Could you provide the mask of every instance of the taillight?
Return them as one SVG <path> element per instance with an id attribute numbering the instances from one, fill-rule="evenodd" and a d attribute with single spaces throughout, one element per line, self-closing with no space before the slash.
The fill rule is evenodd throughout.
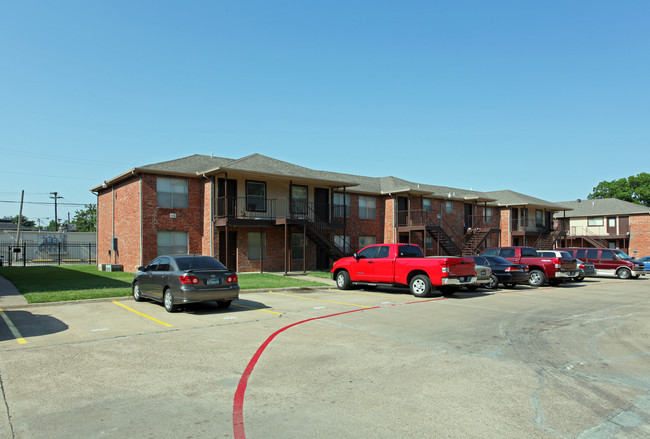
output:
<path id="1" fill-rule="evenodd" d="M 580 269 L 584 269 L 585 267 L 585 265 L 584 264 L 580 264 L 579 267 Z"/>
<path id="2" fill-rule="evenodd" d="M 197 284 L 199 283 L 199 279 L 194 276 L 188 275 L 186 274 L 179 277 L 180 282 L 184 284 Z"/>
<path id="3" fill-rule="evenodd" d="M 449 266 L 442 266 L 442 273 L 444 273 L 448 274 L 450 271 L 450 270 Z"/>
<path id="4" fill-rule="evenodd" d="M 238 282 L 238 278 L 236 274 L 232 275 L 227 277 L 229 278 L 226 279 L 226 283 L 236 283 Z"/>

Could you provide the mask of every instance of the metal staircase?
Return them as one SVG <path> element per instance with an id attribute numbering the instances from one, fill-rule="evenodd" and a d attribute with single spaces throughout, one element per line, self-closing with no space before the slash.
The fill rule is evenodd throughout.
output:
<path id="1" fill-rule="evenodd" d="M 437 225 L 427 225 L 426 228 L 427 233 L 435 239 L 439 244 L 441 249 L 445 251 L 449 256 L 461 256 L 462 252 L 449 235 L 445 232 L 441 226 Z"/>
<path id="2" fill-rule="evenodd" d="M 533 247 L 538 250 L 552 250 L 559 239 L 560 239 L 566 235 L 566 230 L 555 230 L 550 233 L 546 235 L 541 235 L 534 244 Z"/>

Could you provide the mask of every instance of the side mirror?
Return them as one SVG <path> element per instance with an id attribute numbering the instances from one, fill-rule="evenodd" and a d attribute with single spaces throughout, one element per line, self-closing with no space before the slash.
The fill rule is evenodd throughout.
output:
<path id="1" fill-rule="evenodd" d="M 137 269 L 137 271 L 141 272 L 145 272 L 146 271 L 146 267 L 142 266 L 138 266 Z"/>
<path id="2" fill-rule="evenodd" d="M 353 255 L 353 256 L 358 262 L 359 258 L 359 257 L 357 253 L 355 252 Z"/>

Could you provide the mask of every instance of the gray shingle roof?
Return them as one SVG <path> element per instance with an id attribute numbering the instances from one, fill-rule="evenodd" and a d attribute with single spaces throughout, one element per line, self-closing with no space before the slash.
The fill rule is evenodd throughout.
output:
<path id="1" fill-rule="evenodd" d="M 590 200 L 572 201 L 558 202 L 557 204 L 574 209 L 566 213 L 565 217 L 581 217 L 594 216 L 617 215 L 644 214 L 650 214 L 650 207 L 645 206 L 613 198 L 608 198 L 604 199 L 596 199 Z"/>
<path id="2" fill-rule="evenodd" d="M 259 154 L 254 154 L 238 159 L 234 159 L 196 154 L 190 156 L 133 168 L 105 182 L 108 185 L 126 178 L 135 173 L 142 172 L 189 176 L 198 176 L 222 171 L 226 172 L 230 170 L 265 175 L 325 182 L 334 187 L 347 187 L 350 193 L 385 194 L 407 193 L 442 198 L 488 202 L 492 205 L 505 206 L 532 205 L 561 210 L 567 208 L 550 202 L 512 191 L 482 192 L 444 186 L 439 186 L 412 182 L 392 176 L 382 177 L 371 177 L 318 170 L 314 170 Z M 104 187 L 103 183 L 90 190 L 97 191 Z"/>
<path id="3" fill-rule="evenodd" d="M 553 210 L 561 210 L 570 209 L 570 207 L 562 205 L 559 203 L 554 203 L 510 190 L 504 190 L 500 191 L 485 192 L 485 195 L 493 198 L 497 201 L 493 204 L 504 207 L 513 206 L 523 206 L 527 205 L 544 207 Z"/>

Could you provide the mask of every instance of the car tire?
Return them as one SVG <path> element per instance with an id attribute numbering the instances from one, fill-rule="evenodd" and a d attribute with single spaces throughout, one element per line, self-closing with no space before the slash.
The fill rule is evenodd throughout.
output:
<path id="1" fill-rule="evenodd" d="M 631 278 L 631 272 L 629 269 L 625 268 L 621 268 L 617 270 L 616 275 L 617 275 L 619 279 L 627 279 Z"/>
<path id="2" fill-rule="evenodd" d="M 217 307 L 220 309 L 225 309 L 229 308 L 232 302 L 233 301 L 227 300 L 229 301 L 217 301 Z"/>
<path id="3" fill-rule="evenodd" d="M 134 299 L 136 302 L 140 302 L 144 300 L 140 291 L 139 283 L 135 282 L 132 287 L 132 295 Z"/>
<path id="4" fill-rule="evenodd" d="M 432 286 L 431 281 L 428 276 L 420 274 L 415 276 L 410 280 L 409 285 L 410 292 L 416 297 L 427 297 L 430 295 Z"/>
<path id="5" fill-rule="evenodd" d="M 517 283 L 504 283 L 504 287 L 508 289 L 511 289 L 515 288 L 516 284 Z"/>
<path id="6" fill-rule="evenodd" d="M 340 270 L 336 275 L 336 282 L 338 289 L 342 290 L 346 290 L 350 289 L 351 281 L 350 282 L 350 277 L 348 272 L 344 270 Z"/>
<path id="7" fill-rule="evenodd" d="M 483 286 L 488 289 L 496 289 L 498 286 L 499 282 L 497 277 L 495 276 L 497 275 L 492 274 L 490 277 L 490 282 L 489 282 Z"/>
<path id="8" fill-rule="evenodd" d="M 177 306 L 173 303 L 173 296 L 172 292 L 168 289 L 166 289 L 163 294 L 163 303 L 166 311 L 170 313 L 174 312 L 177 310 Z"/>
<path id="9" fill-rule="evenodd" d="M 534 287 L 539 287 L 543 286 L 546 282 L 546 277 L 544 273 L 540 270 L 531 270 L 530 272 L 529 285 L 533 286 Z"/>

